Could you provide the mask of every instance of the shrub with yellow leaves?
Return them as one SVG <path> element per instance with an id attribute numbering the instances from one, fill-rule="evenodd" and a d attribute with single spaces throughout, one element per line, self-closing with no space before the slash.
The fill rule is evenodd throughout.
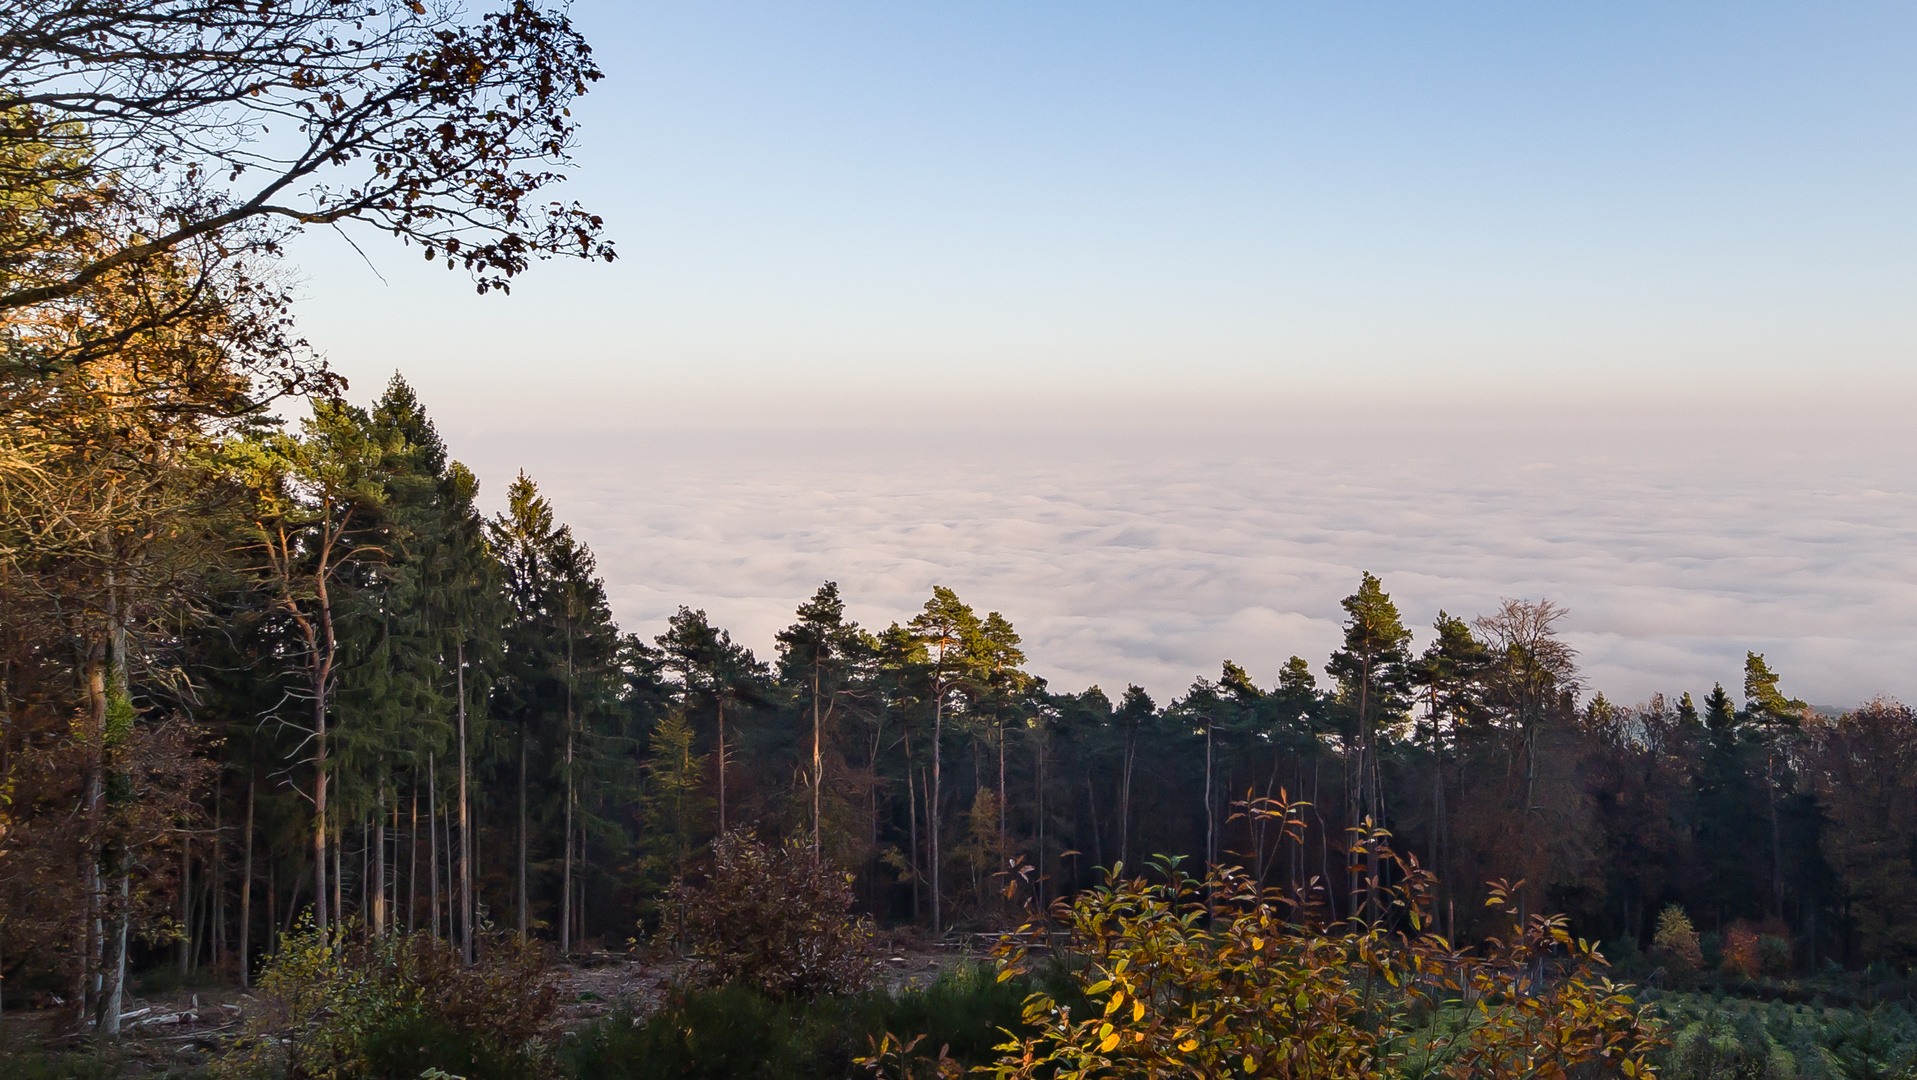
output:
<path id="1" fill-rule="evenodd" d="M 1351 872 L 1363 880 L 1350 919 L 1326 920 L 1321 886 L 1295 894 L 1265 889 L 1240 869 L 1222 866 L 1200 881 L 1180 872 L 1174 859 L 1158 863 L 1158 881 L 1113 870 L 1104 886 L 1059 902 L 1002 943 L 1000 978 L 1014 978 L 1042 950 L 1079 963 L 1077 978 L 1092 1013 L 1080 1016 L 1046 992 L 1028 998 L 1024 1017 L 1029 1033 L 1003 1044 L 998 1065 L 982 1070 L 1005 1080 L 1128 1077 L 1274 1077 L 1319 1080 L 1395 1077 L 1497 1079 L 1652 1075 L 1649 1057 L 1661 1037 L 1626 987 L 1599 976 L 1605 961 L 1592 944 L 1571 937 L 1561 916 L 1521 918 L 1515 906 L 1516 886 L 1496 884 L 1490 902 L 1510 914 L 1511 933 L 1470 950 L 1459 950 L 1438 934 L 1430 915 L 1433 877 L 1412 859 L 1391 852 L 1387 832 L 1354 829 Z M 1248 803 L 1246 812 L 1270 818 L 1297 838 L 1304 804 L 1279 799 Z"/>

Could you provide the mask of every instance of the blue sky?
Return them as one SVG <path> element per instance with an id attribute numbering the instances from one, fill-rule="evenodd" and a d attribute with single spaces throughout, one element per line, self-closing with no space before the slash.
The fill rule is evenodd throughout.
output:
<path id="1" fill-rule="evenodd" d="M 1909 411 L 1917 392 L 1917 9 L 1905 4 L 579 3 L 573 11 L 608 73 L 577 111 L 584 127 L 570 194 L 604 215 L 624 257 L 615 266 L 543 265 L 499 298 L 375 236 L 358 237 L 372 266 L 337 236 L 301 240 L 305 330 L 366 397 L 401 368 L 495 496 L 518 467 L 536 476 L 599 552 L 623 624 L 650 629 L 681 603 L 707 607 L 757 647 L 821 578 L 837 577 L 867 622 L 901 617 L 934 582 L 952 584 L 1026 627 L 1034 666 L 1068 684 L 1141 678 L 1163 695 L 1228 655 L 1273 669 L 1290 652 L 1322 657 L 1358 569 L 1387 572 L 1415 621 L 1493 609 L 1506 594 L 1561 599 L 1596 680 L 1618 698 L 1736 681 L 1743 648 L 1770 650 L 1792 692 L 1843 705 L 1880 692 L 1917 695 L 1916 497 Z"/>
<path id="2" fill-rule="evenodd" d="M 509 301 L 469 297 L 462 279 L 411 264 L 402 248 L 366 244 L 385 286 L 338 240 L 320 235 L 300 253 L 310 275 L 308 324 L 347 370 L 405 367 L 476 397 L 496 381 L 548 398 L 607 380 L 715 409 L 712 391 L 917 396 L 923 386 L 1007 379 L 1038 395 L 1309 394 L 1366 386 L 1464 394 L 1577 386 L 1691 391 L 1753 382 L 1906 388 L 1917 330 L 1917 143 L 1917 9 L 1895 4 L 658 4 L 581 2 L 575 12 L 609 74 L 579 110 L 585 126 L 572 193 L 605 215 L 625 257 L 616 267 L 551 266 L 526 279 Z M 421 300 L 461 313 L 454 325 L 416 320 Z"/>

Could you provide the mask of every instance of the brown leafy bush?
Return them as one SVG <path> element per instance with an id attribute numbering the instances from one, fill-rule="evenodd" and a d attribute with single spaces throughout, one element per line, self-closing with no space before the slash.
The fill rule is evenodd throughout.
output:
<path id="1" fill-rule="evenodd" d="M 745 985 L 774 997 L 853 992 L 870 987 L 876 970 L 870 924 L 849 914 L 854 899 L 852 874 L 814 860 L 809 848 L 794 840 L 775 847 L 759 841 L 749 830 L 734 830 L 715 840 L 703 882 L 676 884 L 671 899 L 684 910 L 687 925 L 699 949 L 700 977 L 709 983 Z"/>
<path id="2" fill-rule="evenodd" d="M 1731 926 L 1724 937 L 1722 968 L 1726 973 L 1747 979 L 1754 979 L 1762 973 L 1759 936 L 1754 928 L 1740 921 Z"/>
<path id="3" fill-rule="evenodd" d="M 540 948 L 507 940 L 495 941 L 473 967 L 463 966 L 455 949 L 426 933 L 372 938 L 351 926 L 326 932 L 310 930 L 283 938 L 281 948 L 262 973 L 257 992 L 260 1004 L 249 1013 L 245 1031 L 215 1072 L 221 1077 L 287 1077 L 291 1080 L 354 1080 L 358 1078 L 417 1077 L 430 1068 L 473 1080 L 533 1080 L 554 1075 L 547 1044 L 557 995 Z"/>
<path id="4" fill-rule="evenodd" d="M 1003 976 L 1019 972 L 1040 942 L 1084 961 L 1076 977 L 1089 1008 L 1080 1016 L 1049 993 L 1033 994 L 1024 1018 L 1037 1034 L 1007 1043 L 992 1074 L 1006 1080 L 1124 1076 L 1275 1077 L 1333 1080 L 1403 1076 L 1491 1079 L 1613 1075 L 1647 1077 L 1658 1036 L 1626 989 L 1596 974 L 1605 961 L 1588 943 L 1571 938 L 1560 917 L 1517 917 L 1514 886 L 1494 886 L 1492 904 L 1510 918 L 1511 932 L 1472 953 L 1452 948 L 1429 918 L 1432 876 L 1386 847 L 1387 833 L 1359 833 L 1352 872 L 1388 867 L 1400 884 L 1382 888 L 1374 877 L 1366 891 L 1375 915 L 1325 924 L 1314 921 L 1313 897 L 1266 890 L 1242 870 L 1223 868 L 1198 881 L 1166 863 L 1163 883 L 1112 875 L 1105 886 L 1060 903 L 1003 947 Z M 1278 801 L 1254 807 L 1296 833 L 1299 805 Z"/>

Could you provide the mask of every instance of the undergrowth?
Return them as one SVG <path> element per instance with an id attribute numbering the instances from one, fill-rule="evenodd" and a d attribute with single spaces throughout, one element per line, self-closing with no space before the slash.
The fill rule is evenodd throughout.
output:
<path id="1" fill-rule="evenodd" d="M 1661 1075 L 1667 1080 L 1906 1080 L 1917 1075 L 1917 1020 L 1903 1003 L 1881 1003 L 1868 1008 L 1836 1008 L 1779 1001 L 1765 1002 L 1691 994 L 1667 993 L 1655 996 L 1655 1011 L 1666 1026 L 1670 1043 L 1663 1055 Z"/>
<path id="2" fill-rule="evenodd" d="M 865 1075 L 854 1062 L 888 1031 L 924 1035 L 921 1046 L 936 1054 L 944 1046 L 954 1060 L 969 1066 L 990 1063 L 1006 1029 L 1021 1030 L 1024 1000 L 1037 984 L 1026 978 L 998 982 L 992 968 L 968 965 L 947 971 L 928 987 L 893 993 L 878 991 L 783 1002 L 747 988 L 735 986 L 678 992 L 657 1012 L 643 1019 L 623 1010 L 576 1033 L 560 1052 L 566 1073 L 581 1080 L 648 1080 L 671 1077 L 680 1080 L 832 1080 Z"/>

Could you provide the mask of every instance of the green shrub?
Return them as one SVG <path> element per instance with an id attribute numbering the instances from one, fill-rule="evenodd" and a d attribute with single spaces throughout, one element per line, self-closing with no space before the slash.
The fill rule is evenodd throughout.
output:
<path id="1" fill-rule="evenodd" d="M 1673 1037 L 1660 1063 L 1662 1080 L 1905 1080 L 1917 1074 L 1917 1022 L 1899 1005 L 1880 1005 L 1870 1009 L 1840 1009 L 1726 999 L 1721 1001 L 1699 995 L 1669 994 L 1659 999 L 1658 1010 Z"/>
<path id="2" fill-rule="evenodd" d="M 1764 974 L 1772 976 L 1784 976 L 1790 973 L 1792 966 L 1792 948 L 1790 940 L 1780 936 L 1767 934 L 1760 937 L 1758 949 L 1761 968 Z"/>
<path id="3" fill-rule="evenodd" d="M 329 932 L 306 930 L 283 939 L 281 949 L 262 972 L 257 992 L 259 1006 L 250 1012 L 245 1029 L 215 1070 L 217 1076 L 239 1080 L 286 1076 L 314 1080 L 414 1080 L 430 1067 L 470 1080 L 538 1080 L 553 1073 L 547 1035 L 556 996 L 539 949 L 502 940 L 491 944 L 478 964 L 466 968 L 452 947 L 424 933 L 373 938 L 346 926 Z"/>
<path id="4" fill-rule="evenodd" d="M 945 973 L 929 987 L 892 994 L 881 991 L 816 998 L 808 1001 L 778 1000 L 739 985 L 681 991 L 649 1018 L 620 1012 L 580 1030 L 563 1049 L 562 1062 L 568 1075 L 584 1080 L 833 1080 L 864 1075 L 853 1063 L 888 1031 L 924 1036 L 919 1048 L 935 1056 L 942 1046 L 960 1064 L 977 1065 L 994 1061 L 1003 1029 L 1022 1030 L 1020 1013 L 1034 983 L 1021 979 L 999 983 L 990 969 L 966 966 Z"/>

